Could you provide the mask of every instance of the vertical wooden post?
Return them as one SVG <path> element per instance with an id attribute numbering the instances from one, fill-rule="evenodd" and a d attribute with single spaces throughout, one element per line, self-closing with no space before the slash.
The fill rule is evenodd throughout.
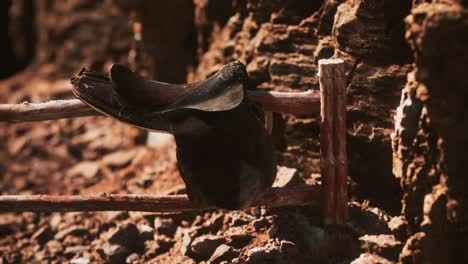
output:
<path id="1" fill-rule="evenodd" d="M 343 224 L 347 222 L 348 214 L 348 210 L 347 206 L 348 198 L 347 182 L 348 170 L 347 147 L 346 140 L 347 131 L 346 120 L 346 80 L 344 62 L 340 59 L 336 59 L 334 65 L 333 85 L 334 89 L 334 114 L 335 112 L 334 121 L 334 154 L 336 162 L 335 179 L 335 196 L 336 218 L 336 224 Z"/>
<path id="2" fill-rule="evenodd" d="M 330 63 L 334 60 L 319 60 L 319 73 L 318 73 L 321 95 L 321 115 L 320 138 L 321 159 L 320 163 L 322 179 L 323 196 L 323 206 L 322 210 L 323 218 L 324 225 L 335 224 L 336 220 L 335 213 L 335 165 L 334 148 L 333 144 L 334 140 L 333 132 L 334 106 L 334 86 L 333 82 L 334 74 L 334 63 Z"/>

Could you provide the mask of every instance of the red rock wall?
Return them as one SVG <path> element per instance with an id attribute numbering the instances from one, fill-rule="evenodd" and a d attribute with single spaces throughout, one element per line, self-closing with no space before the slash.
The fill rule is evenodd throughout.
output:
<path id="1" fill-rule="evenodd" d="M 421 4 L 413 9 L 410 16 L 406 20 L 406 37 L 412 48 L 415 60 L 414 69 L 408 76 L 408 82 L 402 93 L 402 97 L 395 121 L 394 148 L 394 173 L 401 181 L 401 185 L 405 192 L 403 203 L 403 214 L 411 226 L 411 235 L 399 259 L 405 263 L 466 263 L 468 259 L 466 251 L 467 240 L 468 210 L 467 204 L 468 193 L 465 188 L 468 184 L 465 170 L 468 159 L 466 153 L 468 145 L 466 109 L 468 102 L 467 92 L 468 84 L 467 74 L 468 54 L 468 9 L 460 5 L 438 4 Z"/>

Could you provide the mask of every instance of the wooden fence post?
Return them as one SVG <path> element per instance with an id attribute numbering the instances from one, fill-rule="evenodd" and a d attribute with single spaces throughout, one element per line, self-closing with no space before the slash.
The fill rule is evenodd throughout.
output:
<path id="1" fill-rule="evenodd" d="M 334 104 L 335 113 L 334 120 L 334 152 L 336 161 L 335 184 L 335 196 L 336 218 L 336 224 L 343 224 L 347 222 L 348 214 L 348 207 L 347 209 L 348 197 L 347 181 L 348 171 L 348 165 L 346 135 L 347 135 L 346 116 L 346 85 L 345 66 L 342 59 L 341 62 L 337 62 L 334 67 L 334 74 L 333 83 L 335 95 Z"/>
<path id="2" fill-rule="evenodd" d="M 334 97 L 333 70 L 334 64 L 329 62 L 331 60 L 319 60 L 319 73 L 318 73 L 321 95 L 321 115 L 320 138 L 321 159 L 320 162 L 323 193 L 323 206 L 322 210 L 323 218 L 324 225 L 334 224 L 336 222 L 335 215 L 335 162 L 333 140 L 334 142 L 333 132 L 334 106 Z"/>

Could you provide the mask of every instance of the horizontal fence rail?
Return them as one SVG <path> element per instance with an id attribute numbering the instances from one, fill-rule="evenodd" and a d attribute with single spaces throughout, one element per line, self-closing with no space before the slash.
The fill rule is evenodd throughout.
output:
<path id="1" fill-rule="evenodd" d="M 105 194 L 88 196 L 80 195 L 0 195 L 0 212 L 64 212 L 87 211 L 134 211 L 157 212 L 163 212 L 186 211 L 208 209 L 215 209 L 213 208 L 201 208 L 196 206 L 188 199 L 186 195 L 169 195 L 127 194 L 123 195 L 115 194 Z M 266 206 L 270 207 L 293 206 L 303 206 L 320 205 L 322 197 L 319 186 L 300 185 L 300 186 L 280 188 L 272 188 L 250 206 Z"/>
<path id="2" fill-rule="evenodd" d="M 58 100 L 41 103 L 28 103 L 28 102 L 17 104 L 0 104 L 0 122 L 6 122 L 15 123 L 37 121 L 55 120 L 65 118 L 69 118 L 102 115 L 84 103 L 77 99 L 71 99 L 69 100 Z M 294 114 L 320 114 L 320 92 L 316 91 L 296 92 L 292 93 L 282 92 L 258 91 L 248 91 L 247 96 L 252 100 L 262 104 L 265 110 L 270 111 Z"/>

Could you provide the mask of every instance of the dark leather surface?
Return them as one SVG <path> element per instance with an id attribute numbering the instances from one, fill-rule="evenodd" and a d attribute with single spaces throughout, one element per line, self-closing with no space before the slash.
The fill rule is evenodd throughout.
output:
<path id="1" fill-rule="evenodd" d="M 133 73 L 122 66 L 113 66 L 109 77 L 89 71 L 82 71 L 79 76 L 72 79 L 73 91 L 76 96 L 95 109 L 124 123 L 145 129 L 168 132 L 174 135 L 177 146 L 178 167 L 186 186 L 188 196 L 194 203 L 205 206 L 214 206 L 226 209 L 236 209 L 246 207 L 272 185 L 277 172 L 272 141 L 260 119 L 261 107 L 244 97 L 238 102 L 228 101 L 229 107 L 222 111 L 213 111 L 213 107 L 205 111 L 190 107 L 195 106 L 206 106 L 205 101 L 225 102 L 231 98 L 224 92 L 234 88 L 233 83 L 245 89 L 246 73 L 244 65 L 238 61 L 225 66 L 217 73 L 203 82 L 184 85 L 175 85 L 140 79 Z"/>
<path id="2" fill-rule="evenodd" d="M 149 80 L 140 79 L 137 75 L 124 66 L 116 64 L 112 65 L 109 74 L 112 85 L 117 94 L 126 99 L 128 103 L 149 109 L 151 111 L 157 111 L 162 112 L 185 108 L 197 109 L 205 111 L 221 111 L 233 108 L 242 102 L 243 95 L 243 86 L 247 78 L 247 73 L 243 64 L 237 61 L 224 65 L 216 74 L 205 80 L 198 82 L 186 84 L 172 84 Z M 240 92 L 236 98 L 235 94 L 231 91 L 236 91 Z"/>

